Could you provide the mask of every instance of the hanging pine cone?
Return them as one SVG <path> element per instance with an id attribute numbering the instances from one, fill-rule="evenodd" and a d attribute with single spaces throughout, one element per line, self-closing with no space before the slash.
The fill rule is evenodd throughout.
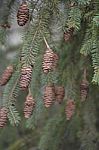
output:
<path id="1" fill-rule="evenodd" d="M 29 10 L 28 6 L 26 2 L 22 2 L 22 3 L 19 7 L 17 14 L 17 22 L 19 26 L 23 26 L 28 22 L 29 18 Z"/>
<path id="2" fill-rule="evenodd" d="M 6 125 L 7 121 L 7 116 L 8 110 L 4 107 L 3 106 L 0 110 L 0 128 L 2 128 Z"/>
<path id="3" fill-rule="evenodd" d="M 27 95 L 24 107 L 24 114 L 25 118 L 30 118 L 30 117 L 32 114 L 33 110 L 35 107 L 35 101 L 30 93 L 29 95 L 28 93 L 28 97 Z"/>
<path id="4" fill-rule="evenodd" d="M 1 77 L 0 82 L 1 87 L 2 86 L 6 84 L 12 75 L 13 71 L 13 65 L 12 67 L 11 65 L 7 67 Z"/>
<path id="5" fill-rule="evenodd" d="M 56 100 L 59 104 L 61 104 L 64 98 L 65 94 L 65 90 L 63 86 L 56 86 L 55 88 Z"/>
<path id="6" fill-rule="evenodd" d="M 44 73 L 47 73 L 52 70 L 54 60 L 55 56 L 54 58 L 54 53 L 51 49 L 47 49 L 44 55 L 43 60 L 42 66 Z"/>
<path id="7" fill-rule="evenodd" d="M 55 99 L 55 87 L 53 85 L 49 85 L 45 87 L 44 92 L 44 97 L 43 98 L 45 107 L 48 108 L 52 105 Z"/>
<path id="8" fill-rule="evenodd" d="M 68 29 L 65 33 L 64 31 L 64 38 L 65 42 L 68 42 L 72 40 L 73 36 L 74 28 L 72 28 Z"/>
<path id="9" fill-rule="evenodd" d="M 89 89 L 89 88 L 88 84 L 89 86 L 88 82 L 83 80 L 80 86 L 81 99 L 81 101 L 85 101 L 87 97 Z"/>
<path id="10" fill-rule="evenodd" d="M 46 45 L 47 48 L 43 57 L 42 68 L 44 73 L 48 73 L 50 71 L 55 69 L 57 65 L 58 61 L 59 58 L 57 54 L 53 52 L 53 51 L 49 46 L 46 39 L 45 38 L 44 36 L 44 41 Z"/>
<path id="11" fill-rule="evenodd" d="M 52 67 L 53 71 L 57 66 L 59 58 L 57 54 L 55 52 L 54 55 L 54 59 Z"/>
<path id="12" fill-rule="evenodd" d="M 87 81 L 86 74 L 86 68 L 84 71 L 84 77 L 80 85 L 80 90 L 81 100 L 82 102 L 86 100 L 88 94 L 89 88 L 89 82 Z"/>
<path id="13" fill-rule="evenodd" d="M 23 90 L 27 89 L 30 83 L 32 74 L 32 70 L 33 70 L 32 66 L 30 66 L 24 65 L 23 67 L 22 65 L 21 71 L 20 84 L 21 89 Z"/>
<path id="14" fill-rule="evenodd" d="M 75 104 L 74 100 L 70 99 L 67 101 L 67 102 L 65 110 L 66 115 L 66 119 L 69 120 L 70 120 L 74 113 L 75 109 Z"/>

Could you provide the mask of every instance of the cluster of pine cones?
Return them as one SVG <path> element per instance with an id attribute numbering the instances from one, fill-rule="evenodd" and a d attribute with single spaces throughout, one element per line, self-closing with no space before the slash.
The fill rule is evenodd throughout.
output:
<path id="1" fill-rule="evenodd" d="M 54 86 L 54 84 L 48 84 L 44 89 L 44 93 L 43 97 L 44 105 L 47 109 L 48 108 L 56 101 L 60 104 L 61 104 L 64 98 L 65 94 L 65 90 L 63 86 Z M 51 71 L 55 70 L 56 66 L 57 66 L 59 57 L 58 56 L 53 50 L 48 47 L 47 48 L 43 57 L 42 68 L 44 73 L 46 74 L 50 72 Z M 33 66 L 24 64 L 21 69 L 21 74 L 19 83 L 22 90 L 27 90 L 31 81 L 32 76 Z M 22 3 L 19 7 L 17 14 L 17 22 L 19 26 L 23 26 L 28 22 L 29 18 L 29 10 L 28 6 L 26 2 L 22 2 Z M 25 118 L 30 118 L 36 105 L 36 103 L 30 91 L 26 98 L 24 105 L 24 114 Z M 0 85 L 2 86 L 6 84 L 10 79 L 14 71 L 14 67 L 11 65 L 7 67 L 1 77 L 0 81 Z M 67 120 L 70 120 L 73 115 L 75 111 L 75 104 L 74 100 L 70 99 L 67 102 L 65 110 Z M 88 81 L 84 79 L 81 83 L 80 88 L 81 97 L 81 101 L 84 101 L 87 97 L 89 88 Z M 0 128 L 4 127 L 6 125 L 7 121 L 7 116 L 8 110 L 6 107 L 2 107 L 0 110 Z M 65 42 L 67 42 L 71 40 L 73 36 L 74 29 L 72 28 L 69 29 L 69 30 L 64 33 L 64 38 Z"/>
<path id="2" fill-rule="evenodd" d="M 57 85 L 56 87 L 53 85 L 47 85 L 44 89 L 44 93 L 43 97 L 44 105 L 47 109 L 48 108 L 55 102 L 55 100 L 60 103 L 62 103 L 63 99 L 65 95 L 65 91 L 64 87 L 60 86 L 58 87 Z M 36 105 L 36 103 L 33 97 L 32 96 L 31 92 L 30 91 L 26 98 L 26 100 L 24 106 L 24 114 L 25 118 L 30 118 L 30 116 L 31 116 L 34 109 Z"/>
<path id="3" fill-rule="evenodd" d="M 44 89 L 44 97 L 43 95 L 44 106 L 47 108 L 51 107 L 52 105 L 55 101 L 59 103 L 60 105 L 62 103 L 65 95 L 65 90 L 63 86 L 58 86 L 50 85 L 51 84 L 47 85 Z M 70 99 L 68 99 L 66 105 L 65 109 L 66 117 L 67 120 L 70 120 L 73 115 L 75 111 L 75 104 L 74 100 Z"/>
<path id="4" fill-rule="evenodd" d="M 46 86 L 44 90 L 44 94 L 43 98 L 45 107 L 48 108 L 55 102 L 55 99 L 59 104 L 62 103 L 63 99 L 65 95 L 65 91 L 64 87 L 60 86 L 58 86 L 54 87 L 53 85 L 50 85 Z M 26 98 L 24 105 L 24 115 L 26 119 L 30 118 L 32 114 L 35 107 L 36 103 L 30 92 L 29 93 Z M 66 111 L 66 116 L 67 120 L 70 120 L 74 113 L 75 109 L 75 104 L 73 100 L 68 100 L 66 106 L 65 113 Z M 7 121 L 7 117 L 8 109 L 4 107 L 3 106 L 0 110 L 0 128 L 4 127 L 6 125 Z"/>
<path id="5" fill-rule="evenodd" d="M 48 108 L 51 106 L 52 106 L 52 105 L 55 101 L 55 100 L 60 103 L 62 103 L 63 100 L 65 95 L 65 91 L 64 87 L 60 86 L 58 87 L 57 85 L 56 87 L 53 85 L 47 85 L 44 89 L 44 93 L 43 97 L 44 105 L 47 109 Z M 26 98 L 26 100 L 24 106 L 24 114 L 25 118 L 30 118 L 31 114 L 32 116 L 33 111 L 36 106 L 36 103 L 34 99 L 31 94 L 30 92 Z M 55 91 L 56 89 L 56 93 Z"/>
<path id="6" fill-rule="evenodd" d="M 55 86 L 54 84 L 50 84 L 46 86 L 45 85 L 43 99 L 45 108 L 49 108 L 56 100 L 59 104 L 61 104 L 64 98 L 65 94 L 65 90 L 63 86 Z M 21 70 L 20 85 L 21 89 L 27 89 L 30 83 L 32 74 L 33 67 L 31 66 L 23 66 Z M 29 93 L 26 98 L 26 100 L 24 106 L 24 114 L 25 118 L 29 118 L 31 116 L 36 104 L 34 99 L 31 94 L 32 93 Z M 85 101 L 87 97 L 89 88 L 88 80 L 87 82 L 86 76 L 85 76 L 80 85 L 80 89 L 81 101 Z M 14 69 L 12 65 L 11 65 L 7 67 L 1 77 L 0 82 L 1 85 L 5 85 L 10 79 L 13 73 Z M 67 120 L 70 120 L 74 113 L 75 109 L 75 105 L 74 101 L 70 99 L 69 101 L 68 99 L 65 110 Z M 7 121 L 7 108 L 3 107 L 0 110 L 0 127 L 6 126 L 5 125 Z"/>
<path id="7" fill-rule="evenodd" d="M 33 110 L 35 107 L 35 101 L 32 96 L 31 93 L 29 93 L 26 98 L 26 100 L 24 104 L 24 117 L 28 119 L 28 117 L 29 119 L 32 114 Z M 3 106 L 0 110 L 0 128 L 6 127 L 5 126 L 7 122 L 8 116 L 8 108 L 4 107 Z"/>
<path id="8" fill-rule="evenodd" d="M 55 102 L 55 99 L 59 104 L 62 103 L 63 100 L 65 95 L 65 90 L 63 86 L 56 86 L 52 85 L 48 84 L 50 85 L 45 86 L 44 90 L 44 94 L 43 99 L 45 107 L 48 108 Z"/>

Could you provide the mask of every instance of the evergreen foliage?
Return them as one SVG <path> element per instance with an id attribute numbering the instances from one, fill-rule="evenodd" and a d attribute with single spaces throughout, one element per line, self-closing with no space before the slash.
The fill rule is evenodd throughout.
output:
<path id="1" fill-rule="evenodd" d="M 3 94 L 2 99 L 0 103 L 2 107 L 6 107 L 8 110 L 8 117 L 10 124 L 17 127 L 20 123 L 22 117 L 16 107 L 16 105 L 19 94 L 21 91 L 19 83 L 20 82 L 21 70 L 23 66 L 32 66 L 33 69 L 32 74 L 32 78 L 29 85 L 27 91 L 30 90 L 32 95 L 36 102 L 36 106 L 31 117 L 26 121 L 26 126 L 29 128 L 36 129 L 36 127 L 44 126 L 43 132 L 40 133 L 41 137 L 38 146 L 39 150 L 57 150 L 64 149 L 65 145 L 68 150 L 74 150 L 71 144 L 75 144 L 75 141 L 77 141 L 77 145 L 76 149 L 83 150 L 97 150 L 99 137 L 96 126 L 97 117 L 96 114 L 96 104 L 97 96 L 94 96 L 93 91 L 97 90 L 95 94 L 99 93 L 95 85 L 90 85 L 93 83 L 99 85 L 99 4 L 98 0 L 74 0 L 70 1 L 60 0 L 39 0 L 33 1 L 31 0 L 27 2 L 30 12 L 30 17 L 28 23 L 24 26 L 20 28 L 17 24 L 18 32 L 21 31 L 23 43 L 20 46 L 18 50 L 18 55 L 10 62 L 14 67 L 14 71 L 10 79 L 3 89 Z M 43 100 L 43 95 L 44 87 L 49 84 L 60 85 L 65 86 L 65 96 L 63 104 L 60 106 L 55 103 L 55 105 L 48 109 L 44 107 Z M 44 73 L 42 69 L 42 64 L 44 53 L 46 50 L 46 48 L 52 49 L 54 53 L 57 53 L 59 57 L 59 61 L 56 70 L 53 70 L 47 74 Z M 4 14 L 0 20 L 0 24 L 2 24 L 2 19 L 5 25 L 8 21 L 12 26 L 16 18 L 9 20 L 13 12 L 17 17 L 17 11 L 12 8 L 16 6 L 18 8 L 22 2 L 17 3 L 15 0 L 9 0 L 7 3 L 1 4 L 9 10 Z M 80 84 L 83 78 L 83 71 L 85 67 L 87 70 L 87 75 L 89 82 L 89 92 L 85 102 L 81 102 L 80 91 Z M 70 121 L 66 121 L 65 108 L 67 99 L 72 99 L 75 101 L 76 109 L 74 114 Z M 0 47 L 6 46 L 5 42 L 6 37 L 11 30 L 0 26 Z M 73 36 L 67 43 L 64 38 L 64 34 L 69 33 L 65 36 L 70 36 L 70 29 L 73 29 L 72 34 Z M 15 144 L 20 147 L 20 142 L 26 141 L 22 139 Z M 11 149 L 15 149 L 14 145 Z"/>

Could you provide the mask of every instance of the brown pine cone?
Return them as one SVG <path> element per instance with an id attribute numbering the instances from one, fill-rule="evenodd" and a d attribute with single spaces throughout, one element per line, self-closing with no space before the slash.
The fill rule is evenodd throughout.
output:
<path id="1" fill-rule="evenodd" d="M 55 88 L 56 100 L 59 104 L 61 104 L 64 98 L 65 94 L 65 90 L 63 86 L 56 86 Z"/>
<path id="2" fill-rule="evenodd" d="M 11 65 L 7 67 L 1 77 L 0 82 L 1 87 L 2 86 L 6 84 L 8 82 L 12 75 L 13 71 L 13 66 Z"/>
<path id="3" fill-rule="evenodd" d="M 0 128 L 2 128 L 6 125 L 7 121 L 7 115 L 8 111 L 7 108 L 3 107 L 0 109 Z"/>
<path id="4" fill-rule="evenodd" d="M 47 73 L 52 70 L 55 57 L 54 53 L 51 49 L 47 49 L 44 55 L 43 60 L 42 66 L 44 74 L 45 73 Z"/>
<path id="5" fill-rule="evenodd" d="M 27 117 L 27 119 L 31 117 L 33 110 L 35 107 L 35 101 L 32 96 L 31 94 L 28 94 L 26 98 L 25 104 L 24 107 L 24 115 L 26 119 Z"/>
<path id="6" fill-rule="evenodd" d="M 59 58 L 57 54 L 55 52 L 54 54 L 54 59 L 52 69 L 54 70 L 57 66 Z"/>
<path id="7" fill-rule="evenodd" d="M 47 85 L 44 90 L 44 97 L 43 98 L 45 107 L 48 108 L 52 105 L 55 100 L 55 87 L 52 85 Z"/>
<path id="8" fill-rule="evenodd" d="M 80 91 L 81 99 L 82 102 L 86 100 L 88 94 L 89 88 L 89 84 L 87 80 L 83 80 L 81 83 L 80 87 Z"/>
<path id="9" fill-rule="evenodd" d="M 64 38 L 65 42 L 68 42 L 72 40 L 73 36 L 74 28 L 72 28 L 68 29 L 65 33 L 64 31 Z"/>
<path id="10" fill-rule="evenodd" d="M 75 109 L 75 104 L 74 100 L 70 99 L 67 101 L 67 102 L 65 110 L 66 115 L 66 119 L 69 120 L 70 120 L 74 113 Z"/>
<path id="11" fill-rule="evenodd" d="M 22 2 L 22 3 L 19 7 L 17 14 L 17 22 L 19 26 L 23 26 L 28 22 L 29 18 L 29 10 L 28 6 L 26 2 Z"/>
<path id="12" fill-rule="evenodd" d="M 80 90 L 81 100 L 82 102 L 86 100 L 88 94 L 89 88 L 89 83 L 87 79 L 87 70 L 85 66 L 83 74 L 83 79 L 80 85 Z"/>
<path id="13" fill-rule="evenodd" d="M 32 66 L 30 66 L 24 65 L 23 67 L 22 65 L 21 71 L 20 84 L 21 89 L 23 90 L 27 89 L 30 83 L 32 75 L 32 70 L 33 70 Z"/>

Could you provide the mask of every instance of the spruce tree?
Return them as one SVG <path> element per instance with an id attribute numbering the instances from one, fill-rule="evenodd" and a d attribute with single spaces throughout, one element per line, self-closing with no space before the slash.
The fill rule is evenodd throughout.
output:
<path id="1" fill-rule="evenodd" d="M 6 65 L 5 69 L 2 73 L 0 79 L 0 90 L 2 87 L 2 96 L 0 99 L 0 126 L 1 128 L 7 125 L 7 120 L 13 126 L 18 126 L 23 118 L 20 114 L 19 109 L 17 106 L 19 93 L 27 93 L 25 100 L 22 101 L 24 107 L 22 111 L 26 119 L 26 127 L 32 129 L 38 126 L 42 128 L 42 133 L 37 147 L 41 150 L 75 150 L 98 150 L 99 145 L 98 138 L 98 110 L 99 104 L 98 100 L 99 72 L 99 43 L 98 39 L 99 33 L 99 4 L 98 0 L 26 0 L 18 1 L 16 0 L 10 0 L 6 1 L 1 1 L 1 12 L 2 16 L 0 19 L 0 48 L 4 47 L 9 50 L 7 43 L 10 34 L 13 30 L 17 31 L 21 38 L 22 42 L 17 48 L 15 57 Z"/>

